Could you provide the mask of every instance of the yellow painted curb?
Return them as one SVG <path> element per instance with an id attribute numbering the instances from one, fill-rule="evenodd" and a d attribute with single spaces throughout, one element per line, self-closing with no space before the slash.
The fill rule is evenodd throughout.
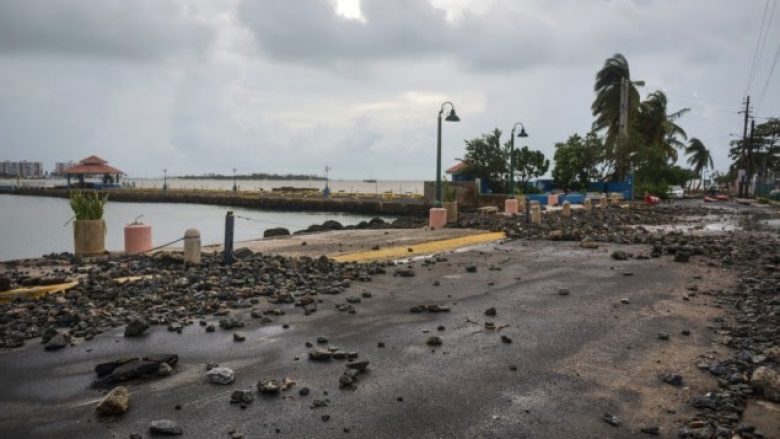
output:
<path id="1" fill-rule="evenodd" d="M 20 288 L 0 293 L 0 303 L 5 303 L 10 302 L 19 297 L 28 297 L 35 298 L 55 293 L 66 291 L 78 285 L 78 282 L 70 282 L 66 283 L 28 288 Z"/>
<path id="2" fill-rule="evenodd" d="M 64 283 L 44 286 L 40 286 L 25 288 L 20 288 L 8 291 L 0 292 L 0 303 L 7 303 L 21 297 L 36 298 L 51 294 L 60 293 L 72 289 L 80 283 L 78 281 Z M 133 282 L 144 279 L 149 279 L 154 277 L 154 275 L 143 275 L 141 276 L 132 276 L 116 278 L 114 279 L 117 283 L 122 284 Z"/>
<path id="3" fill-rule="evenodd" d="M 491 233 L 481 233 L 458 238 L 417 243 L 412 245 L 381 248 L 377 250 L 340 254 L 330 255 L 328 256 L 338 262 L 359 262 L 400 259 L 410 257 L 454 250 L 459 248 L 501 240 L 507 236 L 502 232 L 493 232 Z"/>

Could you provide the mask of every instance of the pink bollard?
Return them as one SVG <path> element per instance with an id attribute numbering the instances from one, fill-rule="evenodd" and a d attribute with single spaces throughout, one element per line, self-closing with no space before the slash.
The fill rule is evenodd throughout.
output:
<path id="1" fill-rule="evenodd" d="M 126 254 L 132 254 L 141 253 L 150 250 L 152 247 L 152 231 L 150 225 L 138 224 L 129 224 L 124 228 L 125 251 Z"/>
<path id="2" fill-rule="evenodd" d="M 509 216 L 512 216 L 517 215 L 518 211 L 518 205 L 519 207 L 518 200 L 516 199 L 508 199 L 506 200 L 505 201 L 505 214 Z"/>
<path id="3" fill-rule="evenodd" d="M 429 215 L 429 225 L 430 229 L 440 229 L 445 227 L 447 223 L 447 210 L 443 208 L 431 208 Z"/>

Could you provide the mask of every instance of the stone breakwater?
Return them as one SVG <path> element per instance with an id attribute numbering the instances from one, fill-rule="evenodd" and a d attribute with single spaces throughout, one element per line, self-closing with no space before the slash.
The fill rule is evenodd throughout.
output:
<path id="1" fill-rule="evenodd" d="M 170 191 L 166 192 L 149 190 L 121 189 L 98 193 L 108 194 L 110 201 L 131 202 L 179 203 L 214 205 L 281 211 L 304 211 L 337 212 L 399 216 L 412 215 L 426 215 L 428 207 L 419 199 L 403 199 L 385 200 L 369 197 L 362 198 L 320 197 L 304 197 L 293 194 L 286 195 L 266 193 L 239 193 L 211 191 Z M 18 195 L 41 196 L 67 198 L 69 193 L 68 189 L 50 188 L 16 188 L 9 193 Z"/>

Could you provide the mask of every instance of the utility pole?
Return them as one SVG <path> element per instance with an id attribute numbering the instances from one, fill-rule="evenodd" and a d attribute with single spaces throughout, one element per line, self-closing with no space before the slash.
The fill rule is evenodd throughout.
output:
<path id="1" fill-rule="evenodd" d="M 750 96 L 746 96 L 744 115 L 743 131 L 742 150 L 740 160 L 741 166 L 738 170 L 738 176 L 739 180 L 738 185 L 738 196 L 742 198 L 745 193 L 746 181 L 746 164 L 747 134 L 748 121 L 750 110 Z"/>
<path id="2" fill-rule="evenodd" d="M 751 118 L 751 125 L 748 145 L 747 152 L 747 168 L 746 166 L 747 174 L 747 181 L 751 183 L 754 171 L 753 156 L 754 137 L 755 119 Z M 746 192 L 745 196 L 749 196 L 749 187 L 747 187 L 745 192 Z"/>
<path id="3" fill-rule="evenodd" d="M 618 160 L 616 166 L 616 172 L 621 182 L 625 181 L 627 171 L 625 162 L 628 155 L 629 129 L 629 107 L 631 86 L 645 86 L 645 80 L 632 81 L 625 77 L 621 77 L 620 86 L 619 116 L 618 123 L 619 130 L 618 137 Z"/>

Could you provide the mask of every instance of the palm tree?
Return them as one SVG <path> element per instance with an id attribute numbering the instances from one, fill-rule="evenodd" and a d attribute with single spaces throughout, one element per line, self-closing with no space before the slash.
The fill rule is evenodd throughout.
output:
<path id="1" fill-rule="evenodd" d="M 601 69 L 597 73 L 594 89 L 596 97 L 591 107 L 595 119 L 592 126 L 593 131 L 601 131 L 606 129 L 606 143 L 613 143 L 618 135 L 620 108 L 620 92 L 622 80 L 630 80 L 630 72 L 628 62 L 623 55 L 618 53 L 607 59 Z M 640 99 L 639 93 L 634 84 L 630 84 L 629 99 L 629 119 L 638 112 Z"/>
<path id="2" fill-rule="evenodd" d="M 683 141 L 687 139 L 687 134 L 676 122 L 691 109 L 686 108 L 670 114 L 667 113 L 667 97 L 661 90 L 652 93 L 641 103 L 637 126 L 642 138 L 650 147 L 659 148 L 667 159 L 673 163 L 678 159 L 677 149 L 681 149 L 685 146 Z"/>
<path id="3" fill-rule="evenodd" d="M 690 166 L 692 166 L 694 172 L 701 177 L 697 190 L 703 180 L 703 173 L 704 169 L 714 167 L 713 161 L 710 152 L 706 147 L 699 139 L 694 137 L 690 139 L 688 146 L 686 147 L 685 152 L 689 156 L 687 161 Z"/>
<path id="4" fill-rule="evenodd" d="M 628 150 L 630 146 L 628 141 L 618 142 L 620 109 L 621 88 L 623 80 L 629 81 L 628 114 L 629 120 L 634 120 L 639 111 L 640 98 L 639 93 L 634 84 L 630 82 L 630 71 L 628 62 L 624 56 L 618 53 L 607 59 L 601 69 L 597 72 L 594 89 L 596 96 L 591 107 L 595 119 L 591 128 L 597 132 L 606 130 L 605 139 L 605 146 L 615 152 L 615 175 L 620 181 L 624 178 L 628 168 L 627 161 L 632 151 Z"/>

